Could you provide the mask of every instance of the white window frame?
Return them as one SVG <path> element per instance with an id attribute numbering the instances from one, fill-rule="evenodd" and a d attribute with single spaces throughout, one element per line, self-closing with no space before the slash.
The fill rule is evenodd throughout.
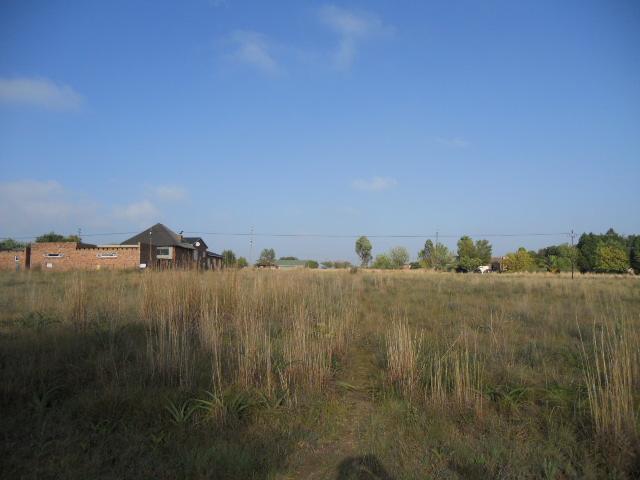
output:
<path id="1" fill-rule="evenodd" d="M 169 260 L 173 259 L 173 248 L 175 247 L 170 246 L 168 247 L 156 247 L 156 258 L 159 259 L 169 259 Z M 166 249 L 167 253 L 165 254 L 160 254 L 159 252 L 161 249 L 164 250 Z"/>
<path id="2" fill-rule="evenodd" d="M 103 253 L 99 253 L 97 254 L 97 258 L 103 259 L 107 259 L 118 258 L 118 254 L 115 252 L 105 252 Z"/>

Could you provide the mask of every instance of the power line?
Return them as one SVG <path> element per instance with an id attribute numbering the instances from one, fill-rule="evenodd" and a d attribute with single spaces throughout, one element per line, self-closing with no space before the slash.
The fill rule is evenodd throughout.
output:
<path id="1" fill-rule="evenodd" d="M 264 233 L 254 232 L 252 228 L 250 232 L 215 232 L 193 231 L 185 231 L 184 233 L 191 234 L 215 236 L 230 236 L 249 237 L 304 238 L 358 238 L 361 236 L 365 236 L 369 238 L 435 238 L 439 240 L 441 238 L 460 238 L 463 234 L 442 234 L 438 233 L 434 234 L 336 234 L 310 233 L 274 233 L 266 232 Z M 572 232 L 529 232 L 527 233 L 488 233 L 464 234 L 471 237 L 499 238 L 502 237 L 534 237 L 545 236 L 549 237 L 570 236 Z M 82 237 L 94 237 L 124 235 L 133 235 L 140 232 L 105 232 L 99 233 L 84 233 Z M 0 239 L 10 239 L 21 240 L 37 238 L 40 235 L 32 235 L 28 236 L 18 236 L 14 237 L 4 236 L 0 237 Z"/>

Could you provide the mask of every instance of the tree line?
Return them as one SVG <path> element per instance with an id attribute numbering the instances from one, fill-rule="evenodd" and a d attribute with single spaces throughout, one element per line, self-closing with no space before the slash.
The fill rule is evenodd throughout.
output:
<path id="1" fill-rule="evenodd" d="M 369 239 L 365 236 L 358 238 L 355 244 L 355 251 L 359 257 L 363 268 L 397 269 L 402 268 L 426 268 L 442 271 L 472 272 L 483 266 L 496 270 L 507 272 L 533 272 L 537 271 L 564 272 L 576 269 L 583 273 L 626 273 L 632 270 L 635 274 L 640 274 L 640 235 L 623 236 L 610 229 L 605 234 L 583 233 L 574 247 L 566 243 L 548 246 L 535 251 L 522 247 L 499 258 L 492 258 L 492 245 L 487 239 L 474 240 L 468 236 L 462 236 L 457 243 L 457 252 L 452 252 L 445 244 L 428 239 L 417 255 L 418 261 L 409 263 L 409 253 L 405 247 L 394 247 L 385 253 L 372 256 L 373 247 Z"/>
<path id="2" fill-rule="evenodd" d="M 424 268 L 445 271 L 472 272 L 482 266 L 488 266 L 495 270 L 510 272 L 533 272 L 537 271 L 566 272 L 575 269 L 583 273 L 625 273 L 631 270 L 640 275 L 640 235 L 622 236 L 610 228 L 605 234 L 583 233 L 574 247 L 566 243 L 544 247 L 535 252 L 522 247 L 497 259 L 492 258 L 492 244 L 486 239 L 474 240 L 468 236 L 462 236 L 457 243 L 457 249 L 454 253 L 445 245 L 439 242 L 434 243 L 431 239 L 426 240 L 424 246 L 417 254 L 417 261 L 410 263 L 410 254 L 405 247 L 397 246 L 384 253 L 373 256 L 373 247 L 370 240 L 364 235 L 355 241 L 355 251 L 360 259 L 360 266 L 379 269 Z M 225 250 L 221 253 L 225 267 L 243 268 L 250 265 L 245 257 L 237 257 L 232 250 Z M 324 261 L 306 260 L 305 267 L 310 268 L 351 268 L 352 264 L 347 261 Z M 80 238 L 76 235 L 63 236 L 52 231 L 36 238 L 35 242 L 80 242 Z M 255 266 L 266 266 L 275 265 L 276 255 L 274 248 L 264 248 Z M 0 241 L 0 250 L 8 250 L 24 248 L 27 244 L 8 238 Z M 295 257 L 280 257 L 280 260 L 299 260 Z"/>

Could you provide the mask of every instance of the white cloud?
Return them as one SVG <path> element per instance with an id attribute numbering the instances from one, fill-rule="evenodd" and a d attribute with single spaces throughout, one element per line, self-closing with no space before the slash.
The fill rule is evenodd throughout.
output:
<path id="1" fill-rule="evenodd" d="M 186 199 L 187 193 L 185 189 L 179 186 L 169 185 L 161 185 L 152 188 L 151 193 L 160 200 L 165 201 L 180 201 Z"/>
<path id="2" fill-rule="evenodd" d="M 390 189 L 395 187 L 399 183 L 394 178 L 386 177 L 377 177 L 377 176 L 370 179 L 357 179 L 352 182 L 352 187 L 358 190 L 367 191 L 381 191 Z"/>
<path id="3" fill-rule="evenodd" d="M 78 93 L 69 86 L 65 85 L 59 85 L 47 79 L 21 78 L 0 78 L 0 102 L 4 103 L 28 105 L 55 110 L 76 110 L 80 109 L 84 102 L 83 96 Z"/>
<path id="4" fill-rule="evenodd" d="M 132 203 L 114 208 L 113 212 L 113 216 L 117 219 L 123 220 L 131 224 L 141 227 L 143 227 L 156 222 L 160 213 L 157 207 L 150 200 L 144 200 Z"/>
<path id="5" fill-rule="evenodd" d="M 239 63 L 247 65 L 257 69 L 265 73 L 272 75 L 279 73 L 280 69 L 278 64 L 271 53 L 272 48 L 266 36 L 257 32 L 241 30 L 236 30 L 231 34 L 230 39 L 234 46 L 234 50 L 231 55 L 232 59 Z"/>
<path id="6" fill-rule="evenodd" d="M 469 146 L 469 142 L 463 138 L 457 137 L 449 138 L 438 137 L 434 138 L 435 142 L 448 147 L 457 148 L 465 148 Z"/>
<path id="7" fill-rule="evenodd" d="M 2 228 L 0 235 L 12 234 L 16 233 L 26 235 L 37 234 L 52 230 L 58 230 L 64 233 L 74 233 L 77 228 L 81 226 L 95 227 L 100 225 L 99 207 L 96 203 L 71 193 L 56 181 L 21 180 L 17 181 L 0 183 L 0 224 Z"/>
<path id="8" fill-rule="evenodd" d="M 370 37 L 390 33 L 392 28 L 384 24 L 378 16 L 367 12 L 355 12 L 332 5 L 326 5 L 319 10 L 319 17 L 322 22 L 337 33 L 340 38 L 338 47 L 334 55 L 334 62 L 336 67 L 340 69 L 348 69 L 354 62 L 360 43 Z"/>

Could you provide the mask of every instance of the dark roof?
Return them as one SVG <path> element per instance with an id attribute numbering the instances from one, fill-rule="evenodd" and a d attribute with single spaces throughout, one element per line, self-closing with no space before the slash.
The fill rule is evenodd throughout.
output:
<path id="1" fill-rule="evenodd" d="M 164 225 L 160 223 L 158 223 L 121 243 L 121 245 L 135 245 L 139 243 L 146 244 L 150 243 L 155 246 L 177 246 L 182 248 L 191 249 L 195 248 L 190 243 L 186 243 L 180 236 Z"/>
<path id="2" fill-rule="evenodd" d="M 284 260 L 280 259 L 282 260 L 277 260 L 273 263 L 279 267 L 289 267 L 302 266 L 306 266 L 307 262 L 307 260 Z"/>
<path id="3" fill-rule="evenodd" d="M 198 241 L 199 241 L 206 247 L 208 247 L 206 243 L 201 237 L 185 237 L 184 236 L 183 241 L 191 244 L 195 246 L 194 244 Z"/>
<path id="4" fill-rule="evenodd" d="M 222 258 L 222 255 L 214 253 L 215 252 L 206 251 L 207 256 L 217 258 Z"/>

